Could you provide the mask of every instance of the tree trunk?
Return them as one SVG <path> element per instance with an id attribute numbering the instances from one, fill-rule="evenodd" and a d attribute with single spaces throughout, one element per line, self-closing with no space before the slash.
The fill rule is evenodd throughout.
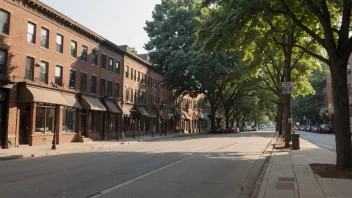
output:
<path id="1" fill-rule="evenodd" d="M 229 124 L 230 114 L 229 110 L 227 110 L 225 109 L 224 115 L 225 113 L 225 118 L 226 128 L 229 128 Z"/>
<path id="2" fill-rule="evenodd" d="M 352 156 L 350 124 L 349 103 L 348 91 L 347 82 L 347 73 L 346 69 L 347 63 L 347 57 L 345 62 L 341 59 L 336 61 L 332 61 L 330 66 L 331 72 L 332 83 L 333 91 L 333 96 L 335 124 L 335 128 L 336 154 L 337 154 L 336 163 L 337 167 L 343 169 L 352 168 Z"/>
<path id="3" fill-rule="evenodd" d="M 289 144 L 291 140 L 291 123 L 287 122 L 289 121 L 287 120 L 291 118 L 291 106 L 290 108 L 291 100 L 291 96 L 292 95 L 288 94 L 284 96 L 284 119 L 285 143 L 285 147 L 288 148 L 289 148 Z"/>
<path id="4" fill-rule="evenodd" d="M 211 131 L 214 131 L 215 130 L 216 118 L 215 119 L 216 114 L 215 116 L 216 111 L 213 105 L 211 104 L 210 103 L 211 107 Z"/>

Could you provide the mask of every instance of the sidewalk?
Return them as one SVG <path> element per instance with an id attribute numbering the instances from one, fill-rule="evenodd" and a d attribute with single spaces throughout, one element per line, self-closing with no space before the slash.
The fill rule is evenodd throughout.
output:
<path id="1" fill-rule="evenodd" d="M 197 135 L 197 134 L 170 133 L 169 133 L 168 132 L 167 136 L 160 136 L 159 134 L 155 134 L 153 138 L 149 134 L 144 136 L 133 138 L 129 138 L 131 137 L 121 139 L 118 141 L 114 140 L 100 141 L 96 141 L 83 143 L 77 142 L 58 145 L 56 150 L 52 150 L 51 147 L 53 145 L 26 146 L 17 148 L 5 149 L 0 149 L 0 161 L 21 158 L 41 157 L 44 156 L 65 154 L 83 152 L 96 149 L 111 148 L 117 147 L 125 145 L 129 145 L 137 143 L 143 141 L 147 141 L 179 137 Z"/>
<path id="2" fill-rule="evenodd" d="M 258 194 L 257 198 L 272 198 L 276 197 L 299 198 L 309 198 L 313 197 L 320 198 L 341 198 L 352 197 L 352 180 L 339 179 L 321 178 L 313 173 L 309 165 L 312 163 L 335 164 L 336 154 L 328 150 L 319 147 L 307 141 L 300 139 L 300 144 L 301 150 L 273 149 L 272 155 Z M 279 142 L 282 141 L 280 137 Z"/>

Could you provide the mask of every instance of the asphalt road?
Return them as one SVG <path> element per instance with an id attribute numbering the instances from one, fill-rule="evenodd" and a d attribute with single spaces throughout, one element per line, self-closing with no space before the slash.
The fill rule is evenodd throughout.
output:
<path id="1" fill-rule="evenodd" d="M 310 142 L 322 148 L 329 150 L 333 152 L 336 152 L 336 148 L 335 135 L 333 134 L 321 134 L 309 132 L 300 131 L 296 131 L 300 134 L 300 138 L 301 138 Z"/>
<path id="2" fill-rule="evenodd" d="M 76 198 L 83 197 L 150 197 L 154 198 L 179 197 L 205 198 L 222 197 L 237 197 L 240 193 L 246 177 L 250 177 L 255 181 L 252 174 L 254 169 L 260 172 L 260 156 L 272 138 L 274 131 L 259 131 L 235 134 L 201 135 L 192 137 L 172 138 L 155 141 L 143 142 L 111 149 L 104 149 L 91 152 L 27 159 L 22 159 L 0 162 L 0 176 L 1 180 L 0 191 L 0 197 L 8 198 L 17 197 L 35 198 L 44 197 L 72 197 Z"/>

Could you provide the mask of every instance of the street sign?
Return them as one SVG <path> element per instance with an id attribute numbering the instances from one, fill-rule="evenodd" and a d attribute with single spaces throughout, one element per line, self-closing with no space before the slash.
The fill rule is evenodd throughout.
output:
<path id="1" fill-rule="evenodd" d="M 293 119 L 292 118 L 288 118 L 288 123 L 293 123 Z"/>
<path id="2" fill-rule="evenodd" d="M 294 82 L 281 82 L 281 88 L 282 94 L 292 94 L 294 90 Z"/>

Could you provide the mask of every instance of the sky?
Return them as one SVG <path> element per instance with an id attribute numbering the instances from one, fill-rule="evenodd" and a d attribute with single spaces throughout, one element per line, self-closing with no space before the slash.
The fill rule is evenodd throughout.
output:
<path id="1" fill-rule="evenodd" d="M 149 37 L 142 27 L 145 27 L 145 22 L 152 19 L 152 12 L 156 4 L 160 4 L 162 0 L 41 0 L 41 1 L 75 21 L 90 29 L 109 40 L 118 45 L 127 45 L 131 47 L 135 47 L 138 53 L 146 53 L 146 50 L 143 48 L 145 43 L 149 42 Z"/>

